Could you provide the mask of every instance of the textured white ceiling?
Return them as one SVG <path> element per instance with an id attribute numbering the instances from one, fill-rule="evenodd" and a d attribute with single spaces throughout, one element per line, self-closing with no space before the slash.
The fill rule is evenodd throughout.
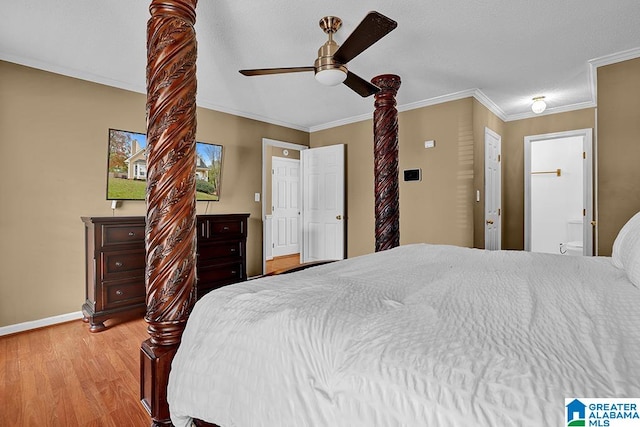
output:
<path id="1" fill-rule="evenodd" d="M 590 64 L 601 64 L 640 56 L 640 0 L 428 0 L 412 1 L 376 0 L 365 2 L 290 0 L 201 0 L 197 6 L 198 72 L 198 105 L 305 130 L 315 130 L 368 117 L 373 109 L 373 97 L 363 99 L 344 86 L 324 87 L 315 81 L 312 73 L 243 77 L 238 69 L 312 65 L 318 49 L 327 38 L 317 24 L 324 15 L 338 15 L 344 22 L 334 39 L 340 44 L 370 10 L 376 10 L 398 22 L 398 28 L 349 63 L 349 69 L 368 81 L 378 74 L 398 74 L 403 81 L 397 99 L 400 110 L 473 94 L 506 121 L 529 116 L 532 97 L 545 94 L 549 112 L 563 111 L 595 105 Z M 149 0 L 0 0 L 0 59 L 139 92 L 145 92 L 146 36 Z"/>

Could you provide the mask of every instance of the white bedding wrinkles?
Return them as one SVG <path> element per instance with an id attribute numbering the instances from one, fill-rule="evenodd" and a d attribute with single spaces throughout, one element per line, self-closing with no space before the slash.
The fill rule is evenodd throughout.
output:
<path id="1" fill-rule="evenodd" d="M 564 425 L 564 397 L 640 397 L 640 290 L 629 283 L 624 272 L 612 266 L 609 257 L 572 257 L 511 251 L 487 251 L 443 245 L 415 244 L 289 274 L 259 279 L 221 288 L 205 296 L 194 308 L 172 366 L 168 394 L 172 421 L 178 427 L 190 425 L 191 416 L 226 427 L 287 426 L 521 426 Z"/>

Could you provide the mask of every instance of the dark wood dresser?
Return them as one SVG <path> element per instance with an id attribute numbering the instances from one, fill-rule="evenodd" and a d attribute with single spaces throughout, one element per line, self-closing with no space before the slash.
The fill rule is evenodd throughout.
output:
<path id="1" fill-rule="evenodd" d="M 105 329 L 104 321 L 110 318 L 127 314 L 144 314 L 146 309 L 145 298 L 145 216 L 132 216 L 130 217 L 82 217 L 85 227 L 86 272 L 86 300 L 82 307 L 84 321 L 90 323 L 90 332 L 97 332 Z M 196 290 L 198 299 L 211 290 L 247 279 L 246 262 L 247 221 L 250 214 L 222 214 L 218 215 L 197 215 L 197 275 Z"/>

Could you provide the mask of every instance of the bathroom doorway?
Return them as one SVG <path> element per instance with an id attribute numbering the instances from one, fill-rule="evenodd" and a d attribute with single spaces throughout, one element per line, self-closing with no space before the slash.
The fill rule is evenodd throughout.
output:
<path id="1" fill-rule="evenodd" d="M 528 136 L 524 138 L 525 175 L 525 251 L 572 255 L 593 255 L 593 225 L 592 129 L 583 129 L 574 131 Z"/>

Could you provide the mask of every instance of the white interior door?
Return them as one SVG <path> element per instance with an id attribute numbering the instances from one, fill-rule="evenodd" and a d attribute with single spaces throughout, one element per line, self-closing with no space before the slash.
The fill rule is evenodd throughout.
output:
<path id="1" fill-rule="evenodd" d="M 299 221 L 301 208 L 299 202 L 300 190 L 299 186 L 300 178 L 300 160 L 278 157 L 272 157 L 272 232 L 273 246 L 272 253 L 274 257 L 299 253 L 300 249 L 299 240 Z"/>
<path id="2" fill-rule="evenodd" d="M 303 241 L 301 257 L 303 263 L 316 260 L 345 259 L 345 252 L 344 171 L 344 144 L 340 144 L 301 151 L 303 193 L 302 197 L 303 203 L 302 215 L 303 227 Z"/>
<path id="3" fill-rule="evenodd" d="M 490 129 L 485 127 L 485 249 L 490 250 L 501 250 L 501 137 Z"/>

